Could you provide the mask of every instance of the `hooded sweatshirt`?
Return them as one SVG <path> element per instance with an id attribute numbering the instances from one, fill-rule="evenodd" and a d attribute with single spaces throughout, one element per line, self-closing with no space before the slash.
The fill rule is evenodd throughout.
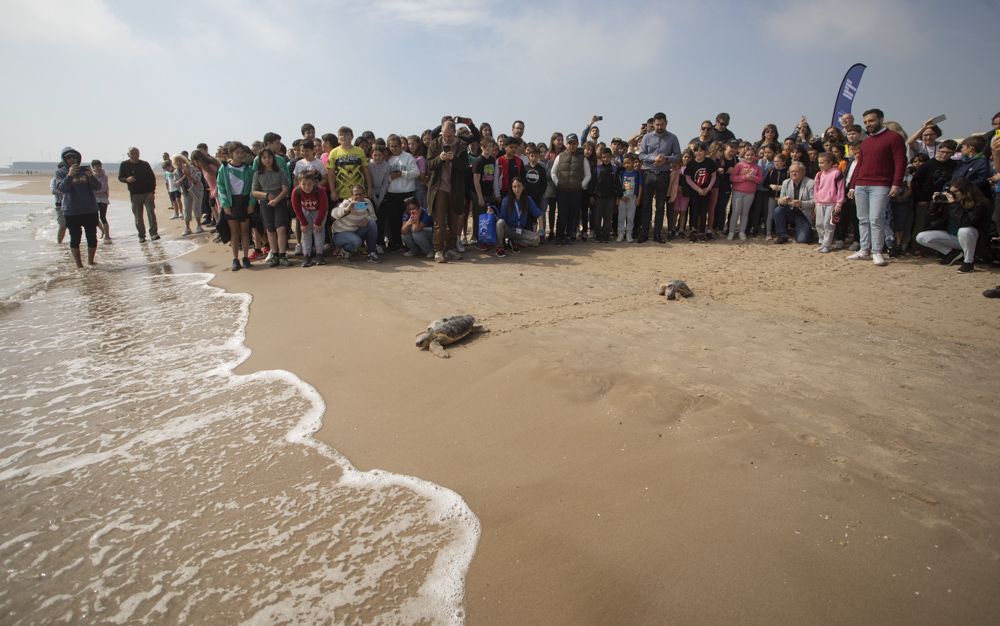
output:
<path id="1" fill-rule="evenodd" d="M 67 216 L 83 215 L 91 213 L 98 213 L 98 207 L 95 193 L 102 185 L 88 165 L 84 170 L 82 166 L 75 177 L 69 177 L 69 167 L 65 160 L 67 155 L 75 155 L 79 163 L 83 160 L 79 152 L 69 146 L 61 150 L 61 159 L 55 175 L 56 182 L 55 187 L 63 193 L 62 206 L 63 214 Z"/>

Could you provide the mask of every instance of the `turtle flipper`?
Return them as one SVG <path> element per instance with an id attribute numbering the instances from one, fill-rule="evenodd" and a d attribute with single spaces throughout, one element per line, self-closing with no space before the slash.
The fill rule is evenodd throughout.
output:
<path id="1" fill-rule="evenodd" d="M 437 339 L 430 342 L 429 347 L 430 351 L 436 356 L 440 358 L 450 358 L 450 355 L 440 343 Z"/>

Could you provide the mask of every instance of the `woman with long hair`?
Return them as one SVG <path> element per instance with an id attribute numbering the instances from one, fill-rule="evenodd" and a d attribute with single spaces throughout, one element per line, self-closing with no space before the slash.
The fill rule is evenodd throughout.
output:
<path id="1" fill-rule="evenodd" d="M 219 160 L 211 156 L 200 150 L 192 150 L 190 159 L 191 163 L 201 171 L 208 188 L 209 193 L 210 209 L 215 223 L 218 223 L 219 219 L 217 173 L 222 164 Z"/>
<path id="2" fill-rule="evenodd" d="M 197 227 L 196 233 L 204 232 L 201 222 L 201 205 L 204 192 L 202 181 L 195 168 L 183 154 L 177 154 L 172 157 L 172 163 L 175 169 L 175 182 L 181 191 L 183 206 L 183 216 L 185 224 L 185 229 L 183 235 L 192 235 L 191 222 L 193 220 Z"/>
<path id="3" fill-rule="evenodd" d="M 525 191 L 525 181 L 519 177 L 514 177 L 507 195 L 503 198 L 496 224 L 497 243 L 496 256 L 501 257 L 506 256 L 506 242 L 510 242 L 510 250 L 515 253 L 520 251 L 520 246 L 524 245 L 536 247 L 540 244 L 540 234 L 529 228 L 529 218 L 540 218 L 543 214 L 534 201 Z"/>
<path id="4" fill-rule="evenodd" d="M 251 188 L 253 196 L 260 206 L 261 214 L 271 254 L 268 259 L 269 267 L 288 266 L 287 251 L 288 232 L 291 219 L 291 212 L 288 202 L 290 186 L 287 176 L 278 165 L 276 156 L 270 148 L 263 148 L 259 154 L 259 167 L 253 176 Z"/>
<path id="5" fill-rule="evenodd" d="M 768 123 L 762 129 L 760 141 L 755 142 L 754 146 L 759 150 L 764 146 L 770 144 L 779 144 L 778 135 L 778 129 L 776 125 L 772 123 Z"/>
<path id="6" fill-rule="evenodd" d="M 557 156 L 565 149 L 563 133 L 557 131 L 552 133 L 550 137 L 549 148 L 545 159 L 548 184 L 544 196 L 549 228 L 547 239 L 552 242 L 555 238 L 556 228 L 557 190 L 551 176 L 551 168 Z"/>
<path id="7" fill-rule="evenodd" d="M 951 265 L 960 257 L 964 260 L 958 270 L 961 273 L 973 272 L 975 253 L 979 239 L 988 226 L 989 202 L 980 190 L 967 179 L 958 179 L 950 183 L 948 192 L 935 194 L 929 213 L 929 229 L 918 233 L 916 240 L 919 244 L 937 251 L 942 257 L 940 263 L 944 265 Z"/>
<path id="8" fill-rule="evenodd" d="M 414 195 L 422 208 L 427 208 L 427 184 L 428 178 L 426 154 L 427 154 L 426 146 L 418 135 L 409 135 L 407 139 L 408 150 L 415 160 L 420 173 L 416 180 L 416 189 Z"/>

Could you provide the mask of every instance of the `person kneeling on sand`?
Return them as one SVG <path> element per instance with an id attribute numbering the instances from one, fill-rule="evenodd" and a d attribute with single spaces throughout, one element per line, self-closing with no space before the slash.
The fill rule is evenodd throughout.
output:
<path id="1" fill-rule="evenodd" d="M 376 250 L 378 231 L 374 207 L 370 200 L 364 197 L 364 187 L 355 184 L 351 189 L 352 197 L 341 202 L 339 206 L 334 209 L 332 216 L 334 220 L 332 227 L 335 246 L 342 249 L 342 258 L 349 261 L 352 253 L 359 249 L 363 241 L 368 251 L 368 261 L 374 263 L 381 262 Z"/>
<path id="2" fill-rule="evenodd" d="M 99 218 L 99 210 L 95 192 L 102 186 L 90 167 L 81 166 L 81 155 L 75 149 L 66 147 L 61 154 L 61 163 L 55 175 L 57 180 L 56 187 L 63 195 L 62 207 L 70 237 L 70 247 L 72 256 L 78 268 L 83 268 L 80 250 L 81 231 L 86 235 L 88 249 L 88 264 L 94 265 L 97 246 L 97 226 Z"/>
<path id="3" fill-rule="evenodd" d="M 957 271 L 964 273 L 973 272 L 976 247 L 984 228 L 988 234 L 989 203 L 980 190 L 967 179 L 957 179 L 950 184 L 948 192 L 934 194 L 932 205 L 928 212 L 929 229 L 918 233 L 916 239 L 917 243 L 937 251 L 942 255 L 941 264 L 950 265 L 962 256 L 963 262 Z"/>
<path id="4" fill-rule="evenodd" d="M 405 211 L 402 218 L 401 235 L 403 244 L 406 249 L 404 256 L 411 257 L 419 255 L 424 255 L 432 259 L 434 255 L 433 244 L 433 221 L 430 215 L 426 210 L 421 208 L 415 196 L 409 196 L 404 201 Z"/>
<path id="5" fill-rule="evenodd" d="M 777 234 L 776 244 L 788 243 L 787 225 L 790 220 L 795 230 L 795 238 L 798 243 L 809 243 L 813 236 L 813 220 L 815 208 L 814 195 L 814 180 L 805 177 L 805 165 L 797 161 L 789 167 L 789 177 L 782 184 L 774 214 L 775 229 Z"/>
<path id="6" fill-rule="evenodd" d="M 540 234 L 528 228 L 528 216 L 535 218 L 543 217 L 543 213 L 531 197 L 525 193 L 525 181 L 519 177 L 512 179 L 510 191 L 503 200 L 496 223 L 497 245 L 496 254 L 499 258 L 506 256 L 505 242 L 509 241 L 511 252 L 520 252 L 520 246 L 524 245 L 536 247 L 540 244 Z M 487 212 L 493 212 L 491 207 Z"/>

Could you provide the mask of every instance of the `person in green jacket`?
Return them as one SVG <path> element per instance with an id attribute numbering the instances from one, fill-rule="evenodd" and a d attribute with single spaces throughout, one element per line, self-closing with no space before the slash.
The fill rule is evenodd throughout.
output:
<path id="1" fill-rule="evenodd" d="M 253 175 L 252 168 L 244 162 L 248 152 L 240 142 L 230 140 L 225 147 L 230 159 L 220 167 L 217 178 L 218 200 L 230 230 L 230 243 L 233 256 L 232 271 L 240 271 L 239 251 L 243 249 L 242 268 L 250 268 L 249 252 L 250 232 L 249 216 L 256 210 L 250 203 Z"/>

